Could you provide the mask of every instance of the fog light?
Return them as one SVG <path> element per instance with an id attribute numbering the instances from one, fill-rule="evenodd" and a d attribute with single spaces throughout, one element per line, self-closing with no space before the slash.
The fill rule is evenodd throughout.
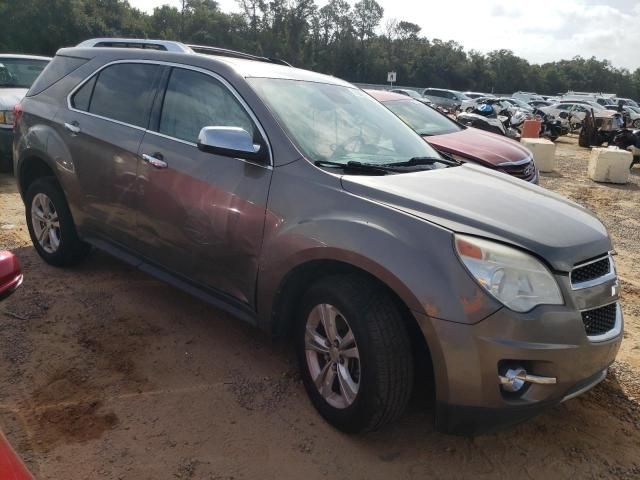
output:
<path id="1" fill-rule="evenodd" d="M 541 385 L 552 385 L 557 383 L 557 379 L 554 377 L 546 377 L 528 374 L 524 368 L 520 366 L 516 366 L 508 369 L 501 375 L 499 375 L 499 381 L 503 389 L 508 392 L 517 392 L 523 388 L 527 383 L 531 383 Z"/>
<path id="2" fill-rule="evenodd" d="M 508 392 L 516 392 L 523 388 L 526 382 L 525 379 L 527 377 L 527 373 L 525 369 L 521 367 L 517 367 L 515 368 L 509 368 L 504 374 L 499 376 L 500 382 L 504 390 Z"/>

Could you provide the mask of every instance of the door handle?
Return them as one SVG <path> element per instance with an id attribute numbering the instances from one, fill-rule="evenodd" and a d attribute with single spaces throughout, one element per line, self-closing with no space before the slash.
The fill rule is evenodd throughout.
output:
<path id="1" fill-rule="evenodd" d="M 163 159 L 161 154 L 157 153 L 152 155 L 146 154 L 142 154 L 142 158 L 144 162 L 152 166 L 157 169 L 164 169 L 168 167 L 168 164 Z"/>
<path id="2" fill-rule="evenodd" d="M 74 135 L 75 135 L 79 134 L 81 130 L 79 126 L 78 122 L 74 122 L 70 123 L 64 123 L 64 128 L 70 133 Z"/>

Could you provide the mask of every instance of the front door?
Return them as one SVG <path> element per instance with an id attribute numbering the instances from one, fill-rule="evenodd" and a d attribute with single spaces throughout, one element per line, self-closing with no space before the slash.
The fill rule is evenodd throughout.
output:
<path id="1" fill-rule="evenodd" d="M 172 68 L 155 123 L 145 135 L 140 151 L 141 161 L 138 177 L 140 200 L 138 215 L 138 235 L 143 254 L 153 262 L 200 284 L 223 292 L 247 304 L 253 304 L 258 261 L 262 240 L 268 192 L 272 170 L 269 165 L 260 165 L 229 157 L 201 152 L 196 144 L 200 130 L 207 126 L 231 126 L 243 128 L 254 135 L 257 141 L 264 141 L 247 109 L 226 84 L 212 74 L 185 68 Z"/>
<path id="2" fill-rule="evenodd" d="M 72 94 L 70 108 L 62 111 L 55 119 L 56 126 L 70 151 L 72 163 L 66 167 L 75 172 L 79 192 L 73 192 L 79 199 L 80 211 L 76 213 L 76 223 L 88 232 L 100 235 L 131 248 L 135 247 L 136 210 L 137 206 L 136 179 L 138 160 L 138 150 L 148 124 L 152 105 L 163 67 L 157 65 L 137 63 L 118 63 L 105 68 L 85 82 Z"/>

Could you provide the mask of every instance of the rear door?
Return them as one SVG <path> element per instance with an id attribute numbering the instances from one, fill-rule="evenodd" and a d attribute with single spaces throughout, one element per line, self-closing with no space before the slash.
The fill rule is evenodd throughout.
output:
<path id="1" fill-rule="evenodd" d="M 259 252 L 261 248 L 267 200 L 272 170 L 270 164 L 257 164 L 234 158 L 201 152 L 196 144 L 200 129 L 209 126 L 241 127 L 252 134 L 256 143 L 267 144 L 265 135 L 248 107 L 223 79 L 208 71 L 176 67 L 171 70 L 164 95 L 158 98 L 150 131 L 145 135 L 139 154 L 148 160 L 141 162 L 138 177 L 140 200 L 138 215 L 138 235 L 144 255 L 156 264 L 207 287 L 221 291 L 247 304 L 253 304 Z"/>
<path id="2" fill-rule="evenodd" d="M 130 248 L 135 248 L 136 211 L 137 205 L 136 180 L 139 148 L 149 121 L 152 105 L 160 83 L 160 78 L 165 67 L 148 63 L 121 62 L 106 66 L 75 89 L 69 97 L 69 107 L 55 118 L 56 128 L 60 131 L 71 154 L 73 165 L 68 166 L 76 174 L 79 199 L 80 217 L 76 220 L 87 233 L 105 237 Z"/>

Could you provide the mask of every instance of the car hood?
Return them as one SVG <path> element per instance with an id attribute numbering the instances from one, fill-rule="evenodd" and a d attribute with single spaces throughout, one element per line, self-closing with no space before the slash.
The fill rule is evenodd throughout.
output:
<path id="1" fill-rule="evenodd" d="M 597 256 L 611 250 L 611 243 L 605 228 L 595 215 L 573 202 L 547 190 L 476 165 L 466 164 L 458 167 L 385 176 L 342 176 L 343 189 L 351 193 L 381 203 L 441 226 L 455 232 L 481 236 L 516 245 L 531 252 L 544 259 L 557 271 L 569 272 L 574 264 Z"/>
<path id="2" fill-rule="evenodd" d="M 13 110 L 14 106 L 22 100 L 27 93 L 28 89 L 18 88 L 0 88 L 0 110 Z"/>
<path id="3" fill-rule="evenodd" d="M 456 154 L 490 167 L 497 167 L 504 163 L 528 161 L 532 159 L 530 151 L 517 142 L 509 138 L 475 128 L 470 127 L 454 133 L 422 137 L 433 147 L 448 153 Z"/>

